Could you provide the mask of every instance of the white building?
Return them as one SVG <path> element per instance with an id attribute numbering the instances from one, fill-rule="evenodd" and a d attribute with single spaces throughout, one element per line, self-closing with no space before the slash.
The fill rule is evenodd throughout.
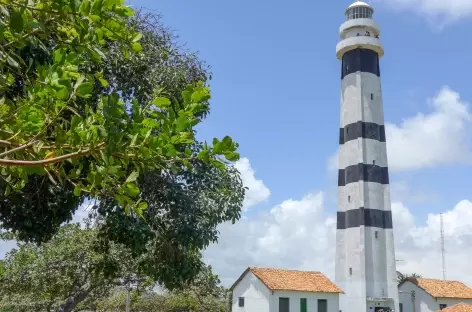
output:
<path id="1" fill-rule="evenodd" d="M 449 281 L 421 278 L 416 278 L 404 282 L 399 285 L 400 312 L 434 312 L 448 308 L 447 310 L 456 310 L 460 307 L 467 306 L 459 303 L 472 304 L 472 289 L 461 282 L 455 281 Z M 454 309 L 451 308 L 455 305 Z"/>
<path id="2" fill-rule="evenodd" d="M 340 39 L 336 48 L 336 55 L 342 63 L 341 80 L 341 95 L 339 149 L 338 196 L 336 243 L 336 261 L 335 282 L 342 288 L 346 295 L 341 297 L 340 308 L 343 312 L 372 312 L 398 310 L 399 308 L 393 228 L 389 182 L 389 176 L 380 72 L 380 60 L 384 54 L 379 25 L 373 20 L 374 10 L 368 3 L 356 1 L 345 10 L 345 22 L 339 28 Z"/>
<path id="3" fill-rule="evenodd" d="M 343 293 L 341 289 L 320 272 L 313 272 L 251 267 L 247 269 L 233 285 L 231 289 L 233 295 L 232 308 L 232 312 L 339 312 L 339 294 Z"/>

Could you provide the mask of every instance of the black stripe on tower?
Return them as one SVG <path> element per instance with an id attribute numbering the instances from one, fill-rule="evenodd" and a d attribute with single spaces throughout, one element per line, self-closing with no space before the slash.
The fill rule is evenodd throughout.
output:
<path id="1" fill-rule="evenodd" d="M 393 229 L 392 215 L 391 211 L 387 211 L 375 209 L 370 209 L 362 207 L 361 208 L 337 213 L 337 229 L 342 229 L 353 228 L 361 226 L 374 227 L 385 229 Z"/>
<path id="2" fill-rule="evenodd" d="M 380 76 L 379 58 L 377 52 L 372 50 L 368 49 L 357 48 L 349 51 L 344 54 L 342 60 L 342 79 L 346 76 L 352 73 L 358 72 L 358 71 L 371 73 Z"/>
<path id="3" fill-rule="evenodd" d="M 338 174 L 338 186 L 344 186 L 348 184 L 357 182 L 361 181 L 378 183 L 383 184 L 389 184 L 388 167 L 381 167 L 376 165 L 359 163 L 359 164 L 349 166 L 344 169 L 339 169 Z"/>
<path id="4" fill-rule="evenodd" d="M 350 124 L 340 129 L 340 133 L 339 144 L 341 145 L 349 141 L 361 138 L 376 140 L 382 142 L 386 142 L 385 133 L 385 125 L 379 125 L 375 123 L 358 121 L 358 122 Z"/>

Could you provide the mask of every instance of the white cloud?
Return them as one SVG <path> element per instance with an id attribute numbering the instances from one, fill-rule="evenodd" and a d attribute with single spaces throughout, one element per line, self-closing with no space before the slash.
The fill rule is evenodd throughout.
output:
<path id="1" fill-rule="evenodd" d="M 433 20 L 438 21 L 442 24 L 449 23 L 458 20 L 472 17 L 472 1 L 468 0 L 451 0 L 447 1 L 441 0 L 379 0 L 394 8 L 407 9 L 412 10 Z"/>
<path id="2" fill-rule="evenodd" d="M 427 114 L 419 113 L 415 116 L 404 119 L 400 124 L 386 123 L 386 134 L 389 169 L 399 171 L 418 169 L 453 163 L 461 163 L 470 162 L 471 156 L 471 141 L 472 119 L 467 102 L 463 101 L 458 93 L 445 86 L 429 102 L 434 110 Z M 338 152 L 328 159 L 328 166 L 330 170 L 338 170 Z"/>
<path id="3" fill-rule="evenodd" d="M 404 170 L 421 168 L 450 163 L 468 161 L 471 155 L 470 146 L 471 115 L 468 110 L 468 104 L 460 99 L 460 95 L 456 92 L 447 87 L 443 87 L 440 91 L 431 101 L 434 111 L 429 114 L 419 113 L 415 116 L 404 120 L 398 125 L 386 123 L 386 132 L 389 166 L 394 170 Z"/>
<path id="4" fill-rule="evenodd" d="M 206 261 L 211 264 L 226 286 L 230 286 L 248 266 L 276 267 L 291 269 L 317 270 L 334 279 L 335 241 L 335 216 L 324 214 L 322 192 L 314 192 L 299 200 L 287 200 L 276 206 L 268 213 L 259 215 L 255 220 L 245 217 L 235 225 L 223 224 L 220 228 L 219 243 L 211 246 L 205 252 Z M 419 273 L 425 277 L 438 278 L 442 277 L 440 239 L 439 214 L 429 214 L 425 223 L 421 220 L 417 220 L 408 208 L 400 202 L 393 202 L 392 206 L 397 260 L 401 260 L 397 265 L 397 269 L 405 273 Z M 460 202 L 452 209 L 444 213 L 445 238 L 447 255 L 447 277 L 465 282 L 472 286 L 472 275 L 463 273 L 469 271 L 469 260 L 472 256 L 472 202 L 466 200 Z"/>
<path id="5" fill-rule="evenodd" d="M 205 258 L 220 276 L 224 284 L 228 286 L 249 266 L 256 266 L 301 269 L 312 269 L 321 270 L 327 273 L 334 272 L 334 252 L 333 243 L 335 235 L 335 218 L 325 215 L 323 209 L 323 192 L 314 192 L 298 200 L 287 200 L 272 208 L 269 213 L 263 214 L 254 219 L 244 218 L 234 225 L 228 223 L 221 226 L 219 243 L 211 246 L 205 251 Z"/>
<path id="6" fill-rule="evenodd" d="M 242 181 L 244 186 L 248 188 L 244 201 L 243 206 L 243 211 L 247 211 L 251 207 L 260 203 L 268 199 L 270 195 L 270 191 L 264 184 L 262 180 L 258 180 L 255 176 L 255 172 L 247 158 L 242 158 L 236 162 L 235 166 L 241 174 Z"/>

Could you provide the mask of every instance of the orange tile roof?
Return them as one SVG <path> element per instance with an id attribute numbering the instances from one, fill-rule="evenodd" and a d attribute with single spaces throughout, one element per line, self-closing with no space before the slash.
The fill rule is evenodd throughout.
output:
<path id="1" fill-rule="evenodd" d="M 260 279 L 263 284 L 271 290 L 301 291 L 308 292 L 342 293 L 344 292 L 339 287 L 329 280 L 326 276 L 319 272 L 305 271 L 289 270 L 266 268 L 261 268 L 249 267 L 232 287 L 232 288 L 250 271 L 258 278 Z"/>
<path id="2" fill-rule="evenodd" d="M 458 304 L 448 307 L 438 311 L 445 312 L 472 312 L 472 305 L 464 303 L 458 303 Z"/>
<path id="3" fill-rule="evenodd" d="M 433 279 L 421 278 L 411 279 L 412 282 L 416 284 L 432 296 L 436 298 L 453 298 L 468 299 L 472 299 L 472 288 L 468 287 L 464 283 L 456 281 L 450 281 Z"/>

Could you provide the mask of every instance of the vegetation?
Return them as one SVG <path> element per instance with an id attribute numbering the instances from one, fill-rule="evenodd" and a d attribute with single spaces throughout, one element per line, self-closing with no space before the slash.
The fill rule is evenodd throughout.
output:
<path id="1" fill-rule="evenodd" d="M 167 289 L 164 307 L 181 311 L 200 308 L 210 311 L 222 295 L 205 292 L 199 277 L 209 270 L 201 261 L 201 251 L 217 239 L 217 224 L 239 220 L 244 191 L 238 171 L 230 164 L 239 158 L 238 145 L 229 136 L 206 143 L 197 140 L 195 128 L 209 113 L 210 90 L 207 85 L 209 70 L 196 56 L 176 46 L 172 34 L 161 25 L 158 16 L 140 11 L 134 12 L 120 0 L 4 0 L 0 6 L 0 222 L 9 237 L 20 241 L 18 250 L 12 251 L 0 267 L 3 288 L 0 292 L 2 305 L 10 311 L 70 311 L 79 305 L 95 308 L 118 289 L 131 289 L 140 303 L 161 299 L 148 288 L 157 282 Z M 85 230 L 73 225 L 62 227 L 85 201 L 91 203 L 90 214 L 94 222 Z"/>
<path id="2" fill-rule="evenodd" d="M 399 285 L 405 282 L 406 281 L 413 280 L 417 278 L 421 278 L 421 275 L 420 275 L 416 273 L 408 274 L 404 274 L 398 271 L 397 272 L 397 284 Z"/>
<path id="3" fill-rule="evenodd" d="M 182 75 L 187 75 L 186 60 L 173 60 L 167 52 L 169 41 L 160 43 L 161 59 L 166 59 L 171 63 L 162 71 L 171 70 L 166 75 L 146 66 L 145 60 L 149 62 L 157 51 L 150 49 L 145 51 L 140 42 L 145 34 L 149 36 L 149 22 L 140 23 L 139 18 L 132 18 L 134 12 L 120 0 L 53 0 L 37 0 L 24 3 L 11 0 L 0 6 L 1 17 L 2 67 L 0 79 L 1 124 L 0 141 L 3 150 L 0 154 L 0 191 L 6 195 L 40 185 L 45 193 L 60 193 L 68 211 L 61 211 L 36 237 L 28 223 L 37 225 L 36 215 L 29 210 L 10 210 L 5 225 L 26 234 L 20 238 L 42 240 L 53 234 L 61 220 L 70 216 L 81 200 L 74 198 L 83 195 L 96 199 L 111 199 L 128 215 L 142 216 L 149 206 L 139 195 L 141 191 L 135 182 L 146 172 L 177 172 L 192 169 L 194 162 L 203 162 L 224 170 L 227 166 L 226 160 L 233 161 L 238 159 L 237 146 L 230 137 L 213 140 L 213 146 L 200 143 L 197 151 L 194 127 L 200 123 L 209 109 L 210 90 L 202 82 L 186 85 L 174 83 Z M 148 36 L 148 45 L 160 38 Z M 29 217 L 24 224 L 18 221 L 19 217 Z M 197 70 L 194 76 L 184 78 L 202 78 Z M 148 73 L 152 73 L 147 81 L 141 78 Z M 161 82 L 170 76 L 174 77 L 166 83 Z M 134 71 L 139 64 L 143 70 Z M 43 187 L 46 178 L 50 183 Z M 175 66 L 180 71 L 171 71 Z M 38 194 L 29 200 L 37 199 Z"/>
<path id="4" fill-rule="evenodd" d="M 195 279 L 187 283 L 180 289 L 161 295 L 151 292 L 155 282 L 141 269 L 140 259 L 136 260 L 130 255 L 130 250 L 119 244 L 113 244 L 105 253 L 100 246 L 98 232 L 95 227 L 81 229 L 79 225 L 66 225 L 48 242 L 39 246 L 29 243 L 20 243 L 18 248 L 9 253 L 3 262 L 0 277 L 0 308 L 10 311 L 71 311 L 76 308 L 104 311 L 112 311 L 126 304 L 127 291 L 131 291 L 131 304 L 136 310 L 161 311 L 221 311 L 225 308 L 223 298 L 227 292 L 220 284 L 218 277 L 212 273 L 211 267 L 204 266 Z"/>

